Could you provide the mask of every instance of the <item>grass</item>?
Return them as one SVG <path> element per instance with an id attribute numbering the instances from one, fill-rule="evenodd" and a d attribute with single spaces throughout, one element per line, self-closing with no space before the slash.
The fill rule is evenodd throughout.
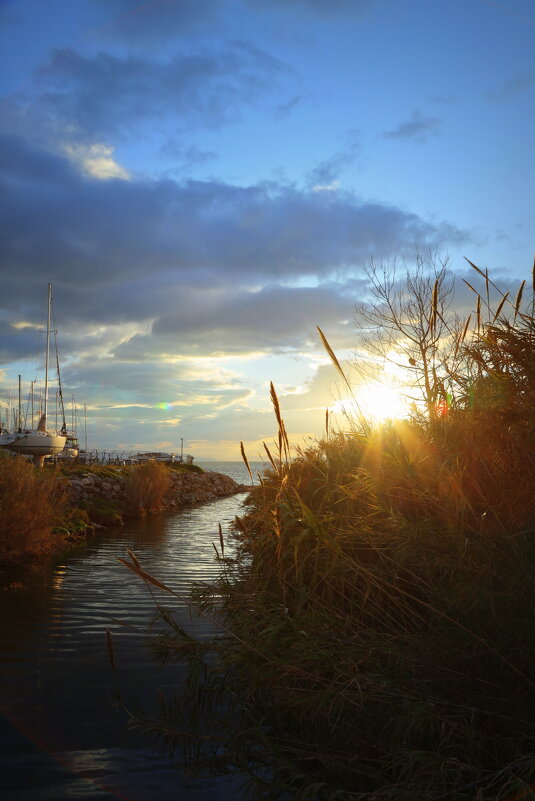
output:
<path id="1" fill-rule="evenodd" d="M 204 472 L 198 466 L 151 462 L 133 466 L 68 464 L 48 465 L 43 469 L 36 469 L 30 461 L 0 451 L 0 562 L 23 562 L 40 558 L 86 536 L 93 528 L 92 523 L 107 527 L 122 525 L 123 516 L 138 517 L 161 510 L 163 498 L 170 485 L 170 471 L 189 472 Z M 88 474 L 111 480 L 121 477 L 126 479 L 124 501 L 96 496 L 73 507 L 67 484 L 62 478 L 80 478 Z"/>
<path id="2" fill-rule="evenodd" d="M 191 669 L 183 695 L 187 702 L 161 700 L 160 715 L 151 720 L 132 720 L 165 739 L 172 749 L 180 747 L 194 768 L 243 773 L 257 798 L 270 800 L 287 797 L 312 801 L 522 801 L 535 798 L 535 638 L 532 633 L 535 599 L 535 323 L 532 312 L 521 310 L 522 292 L 504 315 L 508 297 L 486 325 L 482 321 L 482 299 L 478 296 L 477 328 L 469 338 L 463 325 L 454 356 L 466 372 L 450 376 L 457 393 L 446 412 L 374 428 L 355 424 L 348 433 L 329 433 L 323 440 L 290 456 L 287 434 L 274 387 L 271 395 L 279 428 L 278 449 L 271 458 L 273 466 L 250 496 L 243 517 L 235 521 L 233 557 L 220 539 L 218 582 L 196 585 L 191 602 L 224 620 L 221 635 L 211 643 L 195 643 L 162 611 L 171 628 L 160 644 L 161 655 L 188 660 Z"/>
<path id="3" fill-rule="evenodd" d="M 198 466 L 169 462 L 163 463 L 153 461 L 132 466 L 104 465 L 90 465 L 78 464 L 74 462 L 59 466 L 60 475 L 81 478 L 90 474 L 104 480 L 113 480 L 119 477 L 125 479 L 125 487 L 124 498 L 114 499 L 96 496 L 87 501 L 78 502 L 78 509 L 93 523 L 107 527 L 121 525 L 124 516 L 136 518 L 157 512 L 162 510 L 164 497 L 171 484 L 170 478 L 171 472 L 191 472 L 204 473 Z M 67 520 L 64 525 L 71 533 L 76 527 L 76 521 Z"/>
<path id="4" fill-rule="evenodd" d="M 67 492 L 56 471 L 36 469 L 32 463 L 21 458 L 3 454 L 0 458 L 0 558 L 4 561 L 14 561 L 43 555 L 55 547 L 57 537 L 54 531 L 55 526 L 61 522 L 67 502 Z"/>
<path id="5" fill-rule="evenodd" d="M 133 467 L 128 473 L 125 488 L 125 509 L 127 514 L 134 517 L 139 517 L 162 510 L 163 499 L 171 485 L 168 469 L 164 464 L 154 461 L 150 461 Z"/>

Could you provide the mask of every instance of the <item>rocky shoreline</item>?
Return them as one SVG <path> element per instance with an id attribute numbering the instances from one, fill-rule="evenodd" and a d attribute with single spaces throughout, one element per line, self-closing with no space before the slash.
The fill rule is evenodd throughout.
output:
<path id="1" fill-rule="evenodd" d="M 239 483 L 227 475 L 211 471 L 203 472 L 200 468 L 165 467 L 156 478 L 160 481 L 156 489 L 149 476 L 135 487 L 137 495 L 132 499 L 132 482 L 140 466 L 93 466 L 71 465 L 50 477 L 48 493 L 53 492 L 55 483 L 59 481 L 58 510 L 55 520 L 48 520 L 32 533 L 35 524 L 24 516 L 28 508 L 25 503 L 13 506 L 11 517 L 4 517 L 4 529 L 0 538 L 0 591 L 10 591 L 24 586 L 20 582 L 27 571 L 39 569 L 57 554 L 84 543 L 98 531 L 120 526 L 131 520 L 158 512 L 170 514 L 185 508 L 250 491 L 252 486 Z M 39 477 L 46 478 L 46 473 L 40 474 L 24 463 L 24 473 L 19 483 L 15 482 L 14 490 L 21 497 L 31 494 L 39 499 L 38 486 L 30 483 Z M 18 460 L 10 461 L 5 458 L 4 466 L 20 465 Z M 14 470 L 6 470 L 6 476 L 14 476 Z"/>
<path id="2" fill-rule="evenodd" d="M 251 486 L 238 483 L 229 476 L 211 471 L 201 472 L 168 470 L 169 487 L 162 500 L 162 511 L 171 511 L 252 490 Z M 112 508 L 119 509 L 124 506 L 126 499 L 125 495 L 127 480 L 124 467 L 106 472 L 104 476 L 89 470 L 64 477 L 68 483 L 72 506 L 92 507 L 96 501 L 105 502 Z M 120 513 L 116 513 L 108 524 L 119 524 L 123 522 Z M 102 515 L 95 515 L 101 519 L 91 519 L 96 516 L 90 514 L 91 523 L 103 525 Z"/>

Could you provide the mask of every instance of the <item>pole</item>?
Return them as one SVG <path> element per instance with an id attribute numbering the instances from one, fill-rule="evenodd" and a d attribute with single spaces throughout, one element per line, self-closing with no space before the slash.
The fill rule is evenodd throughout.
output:
<path id="1" fill-rule="evenodd" d="M 31 382 L 31 428 L 33 431 L 34 425 L 34 385 L 35 381 L 33 379 Z"/>
<path id="2" fill-rule="evenodd" d="M 21 376 L 19 373 L 18 378 L 18 432 L 21 433 L 22 431 L 22 419 L 21 396 Z"/>
<path id="3" fill-rule="evenodd" d="M 51 283 L 48 283 L 48 301 L 47 324 L 46 350 L 45 365 L 45 390 L 44 407 L 45 427 L 46 423 L 48 408 L 48 376 L 49 356 L 50 334 L 51 308 Z"/>
<path id="4" fill-rule="evenodd" d="M 183 463 L 183 438 L 181 438 L 181 463 Z"/>

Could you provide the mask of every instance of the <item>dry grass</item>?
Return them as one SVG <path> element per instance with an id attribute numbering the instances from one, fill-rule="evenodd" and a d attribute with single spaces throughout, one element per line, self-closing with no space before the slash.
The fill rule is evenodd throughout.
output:
<path id="1" fill-rule="evenodd" d="M 55 470 L 35 468 L 32 463 L 19 457 L 4 455 L 0 459 L 0 555 L 2 559 L 11 560 L 26 556 L 37 556 L 47 552 L 55 545 L 54 526 L 60 521 L 67 502 L 67 493 Z"/>
<path id="2" fill-rule="evenodd" d="M 514 787 L 524 787 L 523 800 L 535 797 L 528 786 L 535 778 L 533 710 L 535 701 L 535 645 L 532 634 L 532 610 L 535 606 L 535 460 L 533 447 L 522 431 L 486 429 L 483 421 L 456 416 L 436 429 L 408 423 L 358 437 L 332 436 L 266 476 L 237 528 L 238 555 L 234 563 L 224 560 L 225 570 L 216 587 L 198 588 L 195 598 L 209 609 L 223 597 L 227 623 L 234 635 L 224 647 L 218 667 L 226 673 L 223 692 L 231 692 L 232 708 L 240 723 L 227 719 L 225 760 L 220 749 L 212 751 L 212 759 L 238 765 L 256 778 L 268 766 L 274 773 L 264 796 L 260 783 L 257 797 L 274 798 L 285 791 L 292 797 L 354 800 L 511 799 Z M 204 693 L 206 721 L 213 713 L 211 695 Z"/>
<path id="3" fill-rule="evenodd" d="M 326 439 L 290 458 L 282 412 L 273 386 L 271 394 L 279 429 L 278 452 L 268 454 L 273 467 L 249 498 L 246 515 L 235 522 L 235 557 L 220 556 L 222 569 L 218 582 L 196 587 L 192 598 L 202 609 L 225 611 L 225 635 L 211 643 L 216 659 L 205 660 L 206 644 L 196 650 L 178 626 L 160 645 L 167 657 L 187 653 L 191 669 L 186 689 L 194 707 L 162 701 L 160 718 L 143 724 L 175 746 L 182 745 L 195 765 L 221 771 L 238 770 L 250 778 L 256 798 L 336 801 L 527 801 L 535 799 L 535 723 L 535 639 L 532 634 L 535 598 L 535 324 L 532 314 L 522 312 L 520 290 L 507 318 L 489 311 L 489 323 L 483 323 L 480 295 L 474 332 L 456 345 L 467 373 L 454 375 L 458 395 L 445 414 L 373 428 L 356 425 L 350 435 L 327 431 Z"/>
<path id="4" fill-rule="evenodd" d="M 168 469 L 164 464 L 154 461 L 150 461 L 143 464 L 135 466 L 128 473 L 125 488 L 125 506 L 127 514 L 136 517 L 142 516 L 159 511 L 163 508 L 163 499 L 171 484 Z"/>

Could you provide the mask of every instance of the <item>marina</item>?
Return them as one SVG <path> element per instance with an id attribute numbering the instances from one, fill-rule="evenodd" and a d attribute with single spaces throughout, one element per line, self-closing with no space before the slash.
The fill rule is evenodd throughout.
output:
<path id="1" fill-rule="evenodd" d="M 60 432 L 49 427 L 48 414 L 49 392 L 49 369 L 50 347 L 52 292 L 52 287 L 49 282 L 47 300 L 47 316 L 45 362 L 45 381 L 43 410 L 36 429 L 23 427 L 23 422 L 21 404 L 21 378 L 19 374 L 19 393 L 18 414 L 12 431 L 0 429 L 0 447 L 19 454 L 33 456 L 36 464 L 42 467 L 46 456 L 55 456 L 64 450 L 67 440 L 67 436 L 64 413 L 63 417 L 63 424 Z M 59 383 L 59 362 L 56 358 Z M 33 424 L 33 410 L 32 412 L 32 426 Z"/>

